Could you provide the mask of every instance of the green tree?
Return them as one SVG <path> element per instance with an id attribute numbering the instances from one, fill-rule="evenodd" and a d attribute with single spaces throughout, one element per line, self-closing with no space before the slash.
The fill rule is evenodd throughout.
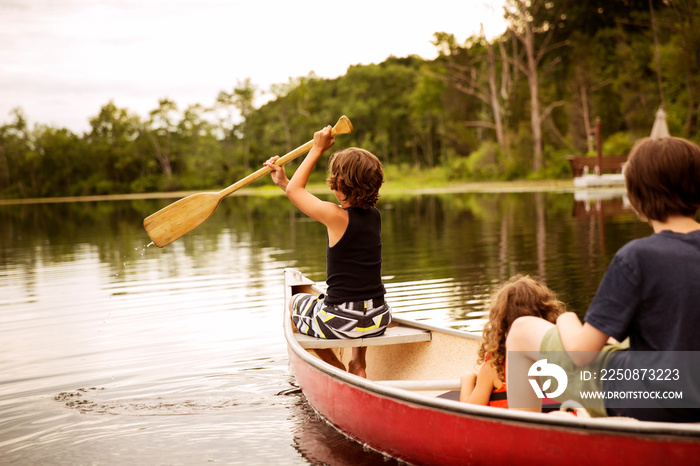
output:
<path id="1" fill-rule="evenodd" d="M 149 112 L 149 118 L 146 124 L 145 132 L 150 142 L 159 167 L 161 171 L 166 177 L 168 183 L 170 183 L 173 173 L 172 146 L 172 140 L 176 132 L 175 118 L 177 118 L 177 104 L 173 101 L 169 99 L 161 99 L 157 108 Z"/>
<path id="2" fill-rule="evenodd" d="M 561 7 L 555 7 L 554 3 L 547 0 L 506 0 L 504 7 L 508 30 L 520 43 L 526 59 L 522 60 L 517 56 L 510 57 L 526 78 L 528 83 L 530 100 L 530 118 L 533 148 L 533 171 L 538 173 L 543 167 L 543 138 L 542 129 L 543 121 L 556 106 L 562 105 L 562 102 L 554 102 L 543 110 L 540 95 L 540 89 L 541 83 L 548 71 L 560 61 L 560 57 L 554 57 L 549 60 L 544 60 L 551 56 L 551 52 L 566 45 L 565 41 L 551 42 L 562 15 Z M 540 43 L 536 36 L 543 33 L 544 37 Z"/>
<path id="3" fill-rule="evenodd" d="M 338 78 L 337 99 L 344 104 L 344 111 L 351 119 L 355 125 L 355 139 L 359 145 L 375 153 L 385 162 L 398 163 L 409 159 L 418 165 L 421 159 L 428 163 L 432 163 L 432 154 L 425 153 L 417 143 L 411 130 L 410 117 L 410 98 L 418 82 L 420 68 L 424 61 L 418 57 L 411 56 L 402 59 L 391 57 L 379 65 L 351 66 L 344 77 Z"/>
<path id="4" fill-rule="evenodd" d="M 214 133 L 215 128 L 208 118 L 209 110 L 199 104 L 187 106 L 177 126 L 178 137 L 176 150 L 179 158 L 185 159 L 185 171 L 182 178 L 183 187 L 189 189 L 210 188 L 224 183 L 225 172 L 222 168 L 223 164 L 220 146 Z"/>
<path id="5" fill-rule="evenodd" d="M 142 173 L 141 166 L 144 162 L 138 151 L 135 142 L 140 134 L 142 126 L 138 115 L 131 113 L 126 109 L 116 107 L 111 101 L 101 108 L 98 115 L 90 119 L 91 130 L 86 137 L 89 150 L 89 159 L 85 161 L 95 168 L 91 179 L 86 181 L 86 189 L 91 190 L 90 194 L 104 194 L 114 192 L 128 192 L 130 183 Z"/>
<path id="6" fill-rule="evenodd" d="M 227 146 L 232 148 L 240 144 L 241 148 L 241 158 L 243 163 L 244 171 L 248 171 L 250 167 L 250 157 L 251 151 L 250 147 L 251 139 L 251 134 L 249 121 L 255 110 L 254 103 L 258 93 L 258 88 L 252 82 L 250 78 L 238 81 L 232 92 L 220 91 L 216 99 L 215 109 L 223 112 L 225 116 L 222 121 L 227 125 L 223 128 L 224 139 L 227 143 Z M 238 113 L 239 117 L 239 121 L 236 125 L 234 122 L 234 111 Z"/>
<path id="7" fill-rule="evenodd" d="M 280 101 L 280 105 L 277 108 L 277 117 L 284 140 L 285 153 L 289 152 L 299 145 L 300 141 L 294 141 L 292 134 L 295 129 L 308 127 L 312 118 L 311 107 L 311 98 L 315 81 L 319 80 L 313 73 L 305 77 L 291 78 L 285 83 L 277 84 L 271 86 L 271 91 L 275 101 Z"/>
<path id="8" fill-rule="evenodd" d="M 410 122 L 416 145 L 420 146 L 431 166 L 435 163 L 443 162 L 445 158 L 444 121 L 445 106 L 444 108 L 445 86 L 444 81 L 437 79 L 432 72 L 424 71 L 419 74 L 418 82 L 410 97 Z"/>
<path id="9" fill-rule="evenodd" d="M 41 197 L 68 196 L 84 194 L 81 189 L 80 180 L 90 177 L 90 167 L 83 163 L 85 153 L 82 139 L 67 129 L 63 128 L 52 128 L 41 124 L 34 131 L 34 136 L 36 152 L 41 165 L 40 172 L 40 182 L 35 187 L 34 196 Z"/>
<path id="10" fill-rule="evenodd" d="M 6 195 L 25 197 L 30 193 L 27 181 L 22 175 L 24 168 L 26 154 L 31 151 L 31 145 L 29 132 L 26 119 L 21 108 L 14 108 L 11 113 L 13 117 L 13 122 L 0 126 L 0 187 Z"/>
<path id="11" fill-rule="evenodd" d="M 660 51 L 661 68 L 670 101 L 666 110 L 671 113 L 671 124 L 676 119 L 682 126 L 682 135 L 686 137 L 695 137 L 700 131 L 700 27 L 700 6 L 697 0 L 672 1 L 669 8 L 660 10 L 659 21 L 661 28 L 663 44 Z"/>
<path id="12" fill-rule="evenodd" d="M 503 39 L 488 41 L 485 37 L 482 26 L 480 36 L 469 38 L 463 47 L 458 47 L 454 35 L 442 32 L 436 33 L 434 43 L 438 49 L 441 57 L 445 63 L 445 70 L 436 76 L 460 92 L 478 99 L 488 111 L 488 117 L 465 122 L 468 126 L 489 128 L 494 130 L 496 139 L 501 150 L 507 151 L 506 134 L 504 122 L 508 109 L 512 83 L 511 61 L 508 59 Z M 484 112 L 477 112 L 479 116 Z M 495 51 L 498 46 L 498 55 Z"/>

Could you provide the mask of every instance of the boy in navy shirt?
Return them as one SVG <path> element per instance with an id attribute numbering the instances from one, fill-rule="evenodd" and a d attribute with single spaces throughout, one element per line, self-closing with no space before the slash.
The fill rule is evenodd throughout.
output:
<path id="1" fill-rule="evenodd" d="M 555 324 L 533 317 L 522 317 L 515 321 L 507 338 L 508 399 L 511 407 L 534 411 L 539 411 L 540 402 L 526 383 L 528 368 L 544 354 L 562 353 L 569 361 L 557 361 L 571 366 L 565 370 L 575 372 L 577 368 L 599 360 L 599 367 L 631 368 L 638 351 L 655 352 L 660 356 L 700 350 L 700 224 L 695 220 L 700 204 L 700 147 L 682 138 L 669 137 L 657 139 L 646 138 L 639 141 L 632 150 L 624 171 L 628 198 L 641 220 L 648 222 L 655 232 L 651 236 L 631 241 L 617 252 L 604 276 L 582 324 L 575 313 L 569 312 L 560 315 Z M 627 416 L 645 420 L 680 422 L 700 422 L 700 409 L 670 408 L 662 403 L 629 403 L 623 408 L 607 400 L 600 410 L 593 410 L 592 415 Z M 687 408 L 699 408 L 697 380 L 678 381 L 687 391 L 684 396 Z M 567 394 L 574 399 L 581 388 L 570 376 Z M 607 344 L 610 337 L 618 341 L 628 339 L 629 349 Z M 619 380 L 603 386 L 605 390 L 617 387 L 623 382 Z"/>

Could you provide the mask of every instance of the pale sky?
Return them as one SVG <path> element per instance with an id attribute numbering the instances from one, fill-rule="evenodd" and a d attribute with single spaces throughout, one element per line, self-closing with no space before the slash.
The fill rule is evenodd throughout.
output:
<path id="1" fill-rule="evenodd" d="M 168 98 L 176 102 L 181 111 L 189 104 L 213 105 L 220 90 L 231 92 L 238 82 L 248 78 L 264 92 L 275 85 L 313 72 L 320 77 L 333 78 L 343 75 L 350 65 L 380 63 L 391 55 L 399 57 L 415 54 L 431 60 L 438 54 L 431 42 L 436 31 L 452 32 L 460 43 L 478 32 L 483 21 L 487 36 L 499 35 L 505 28 L 502 18 L 502 0 L 434 0 L 430 1 L 366 0 L 323 1 L 319 0 L 0 0 L 0 125 L 11 122 L 10 110 L 22 107 L 31 127 L 38 123 L 58 127 L 66 127 L 79 134 L 89 129 L 89 120 L 110 100 L 144 117 L 158 106 L 158 99 Z"/>

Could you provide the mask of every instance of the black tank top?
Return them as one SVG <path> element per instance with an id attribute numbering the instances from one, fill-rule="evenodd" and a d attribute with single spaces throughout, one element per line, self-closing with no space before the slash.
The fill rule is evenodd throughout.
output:
<path id="1" fill-rule="evenodd" d="M 349 216 L 349 221 L 346 231 L 339 241 L 332 247 L 327 247 L 327 278 L 326 282 L 328 286 L 325 301 L 331 304 L 338 304 L 351 301 L 361 301 L 385 296 L 385 290 L 381 278 L 382 247 L 381 238 L 381 216 L 378 210 L 374 207 L 366 209 L 354 207 L 345 208 Z"/>

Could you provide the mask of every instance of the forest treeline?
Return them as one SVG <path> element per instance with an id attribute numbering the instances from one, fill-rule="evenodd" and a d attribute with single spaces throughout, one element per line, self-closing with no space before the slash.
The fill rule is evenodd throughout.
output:
<path id="1" fill-rule="evenodd" d="M 182 109 L 173 100 L 161 99 L 145 118 L 108 101 L 89 122 L 91 128 L 83 134 L 41 124 L 29 125 L 20 107 L 11 113 L 9 122 L 0 126 L 0 197 L 37 197 L 222 188 L 258 169 L 270 155 L 282 155 L 307 141 L 322 126 L 335 123 L 340 115 L 349 115 L 356 132 L 338 139 L 337 146 L 359 145 L 378 155 L 385 165 L 404 170 L 420 169 L 442 171 L 446 179 L 471 180 L 572 176 L 566 157 L 594 152 L 593 129 L 598 118 L 602 121 L 603 155 L 625 155 L 637 138 L 649 135 L 658 107 L 665 109 L 671 134 L 698 141 L 700 126 L 700 0 L 505 0 L 506 32 L 492 39 L 476 34 L 460 44 L 450 32 L 435 32 L 436 60 L 426 60 L 418 56 L 390 57 L 380 64 L 350 66 L 344 76 L 328 80 L 309 74 L 272 87 L 270 101 L 256 108 L 255 103 L 262 92 L 250 79 L 240 80 L 229 90 L 221 90 L 210 105 L 198 104 Z"/>

